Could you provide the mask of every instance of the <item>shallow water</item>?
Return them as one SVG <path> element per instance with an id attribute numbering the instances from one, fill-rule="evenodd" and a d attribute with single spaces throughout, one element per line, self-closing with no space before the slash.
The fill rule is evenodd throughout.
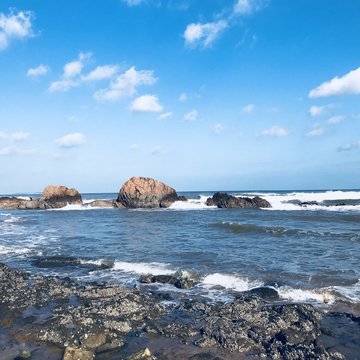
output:
<path id="1" fill-rule="evenodd" d="M 199 282 L 192 290 L 176 290 L 182 293 L 201 294 L 209 298 L 226 300 L 231 299 L 229 291 L 242 291 L 261 286 L 275 287 L 284 300 L 312 302 L 316 305 L 326 306 L 341 301 L 359 311 L 360 300 L 360 191 L 312 192 L 297 192 L 247 193 L 246 196 L 260 195 L 270 202 L 274 208 L 268 210 L 220 209 L 205 206 L 206 197 L 214 194 L 204 192 L 180 193 L 189 199 L 188 203 L 176 202 L 170 209 L 153 210 L 96 209 L 77 206 L 68 206 L 64 209 L 52 211 L 0 211 L 0 261 L 35 274 L 69 276 L 88 281 L 108 281 L 132 286 L 142 273 L 167 274 L 182 271 Z M 53 256 L 81 258 L 81 264 L 56 265 L 45 268 L 36 267 L 32 261 Z M 97 199 L 114 199 L 118 194 L 83 194 L 84 203 Z M 320 206 L 299 207 L 298 202 L 318 202 Z M 36 198 L 40 195 L 17 194 Z M 101 263 L 111 268 L 100 268 Z M 164 292 L 170 285 L 163 285 Z M 242 192 L 232 192 L 240 196 Z"/>

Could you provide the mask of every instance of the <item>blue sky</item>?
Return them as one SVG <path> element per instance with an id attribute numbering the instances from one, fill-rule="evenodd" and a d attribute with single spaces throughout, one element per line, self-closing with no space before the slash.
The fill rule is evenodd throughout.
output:
<path id="1" fill-rule="evenodd" d="M 178 190 L 219 190 L 354 189 L 360 187 L 360 2 L 356 0 L 129 0 L 87 1 L 1 0 L 0 8 L 0 194 L 40 191 L 49 184 L 75 187 L 81 192 L 117 192 L 124 181 L 133 176 L 148 176 L 164 182 Z"/>

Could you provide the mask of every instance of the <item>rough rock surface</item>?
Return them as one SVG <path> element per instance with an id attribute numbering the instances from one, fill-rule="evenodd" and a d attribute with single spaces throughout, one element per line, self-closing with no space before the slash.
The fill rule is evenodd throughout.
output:
<path id="1" fill-rule="evenodd" d="M 96 200 L 89 203 L 84 204 L 84 206 L 96 207 L 105 208 L 112 208 L 113 206 L 111 202 L 104 200 Z"/>
<path id="2" fill-rule="evenodd" d="M 288 360 L 303 359 L 319 359 L 323 360 L 346 359 L 340 352 L 332 348 L 326 349 L 319 339 L 320 333 L 332 334 L 321 327 L 323 319 L 322 314 L 311 305 L 305 304 L 270 304 L 261 299 L 257 294 L 241 293 L 230 303 L 210 303 L 194 301 L 186 301 L 178 306 L 162 304 L 136 287 L 130 289 L 117 285 L 104 283 L 98 284 L 78 284 L 68 278 L 62 279 L 55 277 L 31 276 L 25 272 L 12 269 L 0 262 L 0 327 L 9 329 L 14 342 L 21 343 L 34 341 L 39 344 L 55 347 L 66 353 L 63 358 L 67 360 L 80 359 L 87 360 L 91 358 L 100 359 L 113 356 L 122 350 L 126 343 L 124 336 L 130 333 L 140 336 L 148 334 L 172 339 L 181 338 L 182 344 L 191 344 L 203 348 L 218 348 L 230 353 L 255 352 L 262 358 Z M 155 359 L 149 351 L 144 350 L 133 355 L 128 359 Z"/>
<path id="3" fill-rule="evenodd" d="M 114 207 L 122 207 L 115 204 L 118 203 L 126 208 L 167 208 L 173 204 L 176 200 L 184 201 L 183 197 L 179 198 L 175 190 L 163 183 L 150 178 L 140 177 L 133 177 L 125 182 L 122 187 L 115 202 Z"/>
<path id="4" fill-rule="evenodd" d="M 75 189 L 68 189 L 67 187 L 58 185 L 59 186 L 54 186 L 50 185 L 45 188 L 42 195 L 40 199 L 29 200 L 21 199 L 13 197 L 12 198 L 4 197 L 0 198 L 0 206 L 5 210 L 42 210 L 47 209 L 60 208 L 64 207 L 69 204 L 83 205 L 82 199 L 80 193 Z"/>
<path id="5" fill-rule="evenodd" d="M 267 208 L 271 208 L 271 204 L 268 201 L 257 196 L 253 198 L 243 197 L 235 197 L 226 193 L 217 192 L 213 197 L 209 197 L 206 202 L 206 205 L 211 206 L 216 206 L 219 208 L 233 208 L 252 209 Z"/>

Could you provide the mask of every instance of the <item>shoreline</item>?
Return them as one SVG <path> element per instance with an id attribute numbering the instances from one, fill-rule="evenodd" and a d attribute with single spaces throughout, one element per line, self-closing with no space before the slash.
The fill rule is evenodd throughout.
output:
<path id="1" fill-rule="evenodd" d="M 302 353 L 306 356 L 321 356 L 325 359 L 345 359 L 339 350 L 346 353 L 346 359 L 354 359 L 360 348 L 347 349 L 343 342 L 344 335 L 354 334 L 354 343 L 359 342 L 355 335 L 360 323 L 360 318 L 345 312 L 321 313 L 310 304 L 265 301 L 259 295 L 248 292 L 239 293 L 231 303 L 181 300 L 179 305 L 167 304 L 156 294 L 149 295 L 136 286 L 131 289 L 113 284 L 77 283 L 69 278 L 33 276 L 0 263 L 1 294 L 0 342 L 4 360 L 12 360 L 16 349 L 29 349 L 33 359 L 62 360 L 62 353 L 70 346 L 85 348 L 94 353 L 96 359 L 125 359 L 132 353 L 146 347 L 159 359 L 237 359 L 259 357 L 267 359 L 286 358 Z"/>

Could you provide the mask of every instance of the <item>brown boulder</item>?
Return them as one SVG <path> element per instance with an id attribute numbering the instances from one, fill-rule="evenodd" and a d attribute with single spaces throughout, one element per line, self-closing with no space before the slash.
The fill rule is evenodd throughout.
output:
<path id="1" fill-rule="evenodd" d="M 166 208 L 170 206 L 179 199 L 179 198 L 175 190 L 163 183 L 150 178 L 140 177 L 133 177 L 125 182 L 120 190 L 120 191 L 114 207 L 121 207 L 116 204 L 117 202 L 127 208 Z"/>
<path id="2" fill-rule="evenodd" d="M 77 190 L 73 188 L 69 190 L 67 187 L 58 185 L 59 186 L 55 186 L 49 185 L 44 190 L 41 198 L 40 199 L 40 207 L 45 209 L 50 208 L 60 208 L 64 207 L 69 204 L 74 205 L 83 205 L 81 196 Z"/>
<path id="3" fill-rule="evenodd" d="M 95 200 L 89 203 L 84 204 L 84 206 L 96 207 L 107 208 L 112 208 L 113 206 L 111 202 L 104 200 Z"/>

